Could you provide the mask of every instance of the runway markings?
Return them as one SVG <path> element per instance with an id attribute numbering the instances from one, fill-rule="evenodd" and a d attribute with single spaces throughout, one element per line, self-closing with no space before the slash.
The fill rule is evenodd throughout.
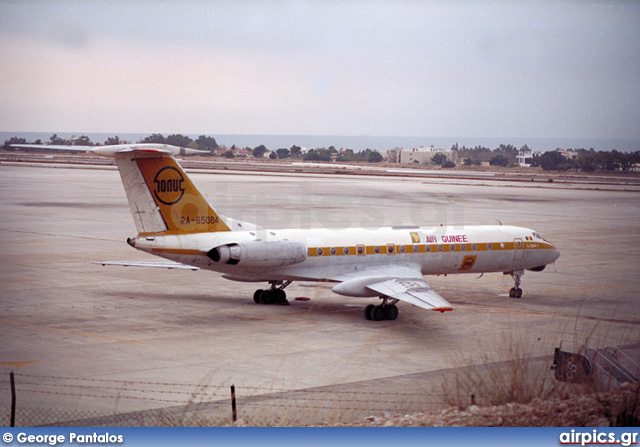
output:
<path id="1" fill-rule="evenodd" d="M 19 368 L 31 365 L 37 363 L 39 363 L 39 361 L 21 361 L 23 362 L 17 361 L 13 361 L 15 362 L 0 362 L 0 367 L 6 366 L 8 367 L 15 368 Z"/>
<path id="2" fill-rule="evenodd" d="M 455 200 L 447 196 L 445 196 L 446 199 L 455 204 L 463 207 L 467 207 L 469 205 L 466 205 Z"/>
<path id="3" fill-rule="evenodd" d="M 137 344 L 142 344 L 142 342 L 131 340 L 123 339 L 112 337 L 96 334 L 89 333 L 73 330 L 53 327 L 44 325 L 40 325 L 32 323 L 25 322 L 6 319 L 0 319 L 0 322 L 4 322 L 14 324 L 33 327 L 43 329 L 60 332 L 87 337 L 98 338 L 106 340 L 124 343 Z"/>

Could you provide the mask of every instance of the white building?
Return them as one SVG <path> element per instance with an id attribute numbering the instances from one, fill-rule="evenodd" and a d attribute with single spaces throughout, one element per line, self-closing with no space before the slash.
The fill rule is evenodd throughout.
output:
<path id="1" fill-rule="evenodd" d="M 436 153 L 441 153 L 447 156 L 447 159 L 451 160 L 452 156 L 451 151 L 447 151 L 433 146 L 427 147 L 417 147 L 410 150 L 400 150 L 398 154 L 398 162 L 409 164 L 413 163 L 420 164 L 428 164 Z"/>
<path id="2" fill-rule="evenodd" d="M 520 167 L 530 167 L 532 163 L 533 159 L 533 153 L 531 149 L 527 149 L 523 150 L 520 150 L 517 156 L 516 161 Z"/>

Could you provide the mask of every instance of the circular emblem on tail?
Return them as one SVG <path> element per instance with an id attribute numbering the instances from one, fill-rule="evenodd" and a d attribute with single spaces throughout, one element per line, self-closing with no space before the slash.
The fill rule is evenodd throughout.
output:
<path id="1" fill-rule="evenodd" d="M 166 205 L 173 205 L 180 201 L 184 194 L 184 178 L 181 172 L 177 169 L 171 166 L 166 166 L 158 171 L 154 179 L 154 195 L 157 200 Z"/>

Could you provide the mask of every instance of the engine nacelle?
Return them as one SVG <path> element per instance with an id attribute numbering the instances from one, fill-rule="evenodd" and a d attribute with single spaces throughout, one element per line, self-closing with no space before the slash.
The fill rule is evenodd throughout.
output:
<path id="1" fill-rule="evenodd" d="M 379 296 L 378 293 L 367 288 L 368 285 L 380 282 L 387 278 L 375 277 L 359 277 L 350 279 L 339 284 L 333 287 L 332 292 L 342 295 L 356 297 L 372 297 Z"/>
<path id="2" fill-rule="evenodd" d="M 212 249 L 206 255 L 213 261 L 220 264 L 239 265 L 251 267 L 278 267 L 287 265 L 291 265 L 303 262 L 307 256 L 307 248 L 304 243 L 295 241 L 281 240 L 283 241 L 254 241 L 234 243 L 219 246 Z"/>

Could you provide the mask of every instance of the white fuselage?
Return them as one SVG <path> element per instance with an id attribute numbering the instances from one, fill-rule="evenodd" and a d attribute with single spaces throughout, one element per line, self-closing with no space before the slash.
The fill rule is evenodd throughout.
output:
<path id="1" fill-rule="evenodd" d="M 423 275 L 520 271 L 526 269 L 539 269 L 559 258 L 559 253 L 555 247 L 532 230 L 520 227 L 491 225 L 493 226 L 442 227 L 387 227 L 376 229 L 351 229 L 261 230 L 206 233 L 165 236 L 155 235 L 130 239 L 129 243 L 136 248 L 177 262 L 223 273 L 227 278 L 249 281 L 278 280 L 341 281 L 351 273 L 382 268 L 389 265 L 418 267 Z M 303 257 L 287 262 L 277 262 L 277 250 L 271 250 L 275 261 L 247 265 L 240 263 L 215 262 L 208 254 L 215 247 L 258 242 L 302 243 L 307 250 Z M 283 244 L 271 244 L 275 248 Z"/>

